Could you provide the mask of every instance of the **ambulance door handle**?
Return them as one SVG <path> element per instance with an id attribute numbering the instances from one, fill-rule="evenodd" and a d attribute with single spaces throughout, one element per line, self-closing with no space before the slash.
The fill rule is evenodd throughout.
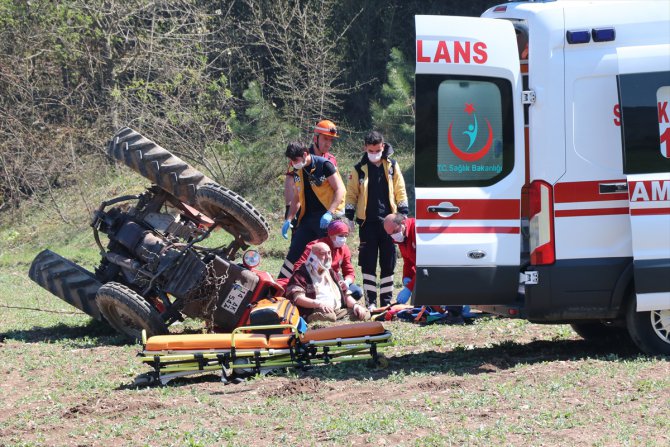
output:
<path id="1" fill-rule="evenodd" d="M 460 212 L 460 207 L 454 206 L 450 203 L 444 203 L 446 204 L 441 204 L 437 206 L 428 206 L 428 212 L 434 213 L 438 213 L 442 217 L 449 217 Z"/>
<path id="2" fill-rule="evenodd" d="M 628 191 L 628 186 L 626 182 L 620 183 L 599 183 L 599 194 L 608 194 L 623 193 Z"/>

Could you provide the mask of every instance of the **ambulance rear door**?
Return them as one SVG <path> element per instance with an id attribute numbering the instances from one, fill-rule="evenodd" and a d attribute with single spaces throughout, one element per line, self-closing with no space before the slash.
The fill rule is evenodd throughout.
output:
<path id="1" fill-rule="evenodd" d="M 524 138 L 522 87 L 516 35 L 512 22 L 507 20 L 448 16 L 416 16 L 416 102 L 415 159 L 417 256 L 416 304 L 510 304 L 518 298 L 521 243 L 520 225 L 521 192 L 525 182 Z"/>
<path id="2" fill-rule="evenodd" d="M 637 300 L 637 312 L 670 309 L 670 104 L 670 71 L 622 74 L 618 76 L 619 100 L 621 111 L 621 124 L 624 167 L 628 185 L 630 218 L 632 230 L 632 240 L 635 289 Z"/>

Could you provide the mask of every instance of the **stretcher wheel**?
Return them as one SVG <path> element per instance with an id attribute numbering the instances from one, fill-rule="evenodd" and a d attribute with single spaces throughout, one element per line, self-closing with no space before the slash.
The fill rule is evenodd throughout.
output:
<path id="1" fill-rule="evenodd" d="M 145 373 L 138 376 L 134 379 L 133 386 L 138 387 L 149 386 L 153 386 L 159 384 L 160 382 L 158 375 L 154 371 L 149 373 Z"/>
<path id="2" fill-rule="evenodd" d="M 382 354 L 378 354 L 376 359 L 372 359 L 370 362 L 370 366 L 373 368 L 380 369 L 384 369 L 388 367 L 389 366 L 389 362 L 387 357 Z"/>
<path id="3" fill-rule="evenodd" d="M 147 336 L 159 335 L 168 333 L 168 328 L 158 312 L 152 307 L 139 295 L 124 285 L 113 282 L 108 282 L 97 291 L 96 301 L 101 313 L 113 328 L 130 339 L 137 340 L 142 340 L 142 330 L 146 330 Z"/>

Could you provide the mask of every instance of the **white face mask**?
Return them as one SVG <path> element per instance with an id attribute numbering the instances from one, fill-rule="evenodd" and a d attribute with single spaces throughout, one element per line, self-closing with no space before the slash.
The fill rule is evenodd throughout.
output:
<path id="1" fill-rule="evenodd" d="M 293 168 L 298 170 L 303 168 L 305 165 L 305 160 L 298 162 L 292 162 L 292 164 Z"/>
<path id="2" fill-rule="evenodd" d="M 315 255 L 311 254 L 308 258 L 306 262 L 312 271 L 314 273 L 322 277 L 331 267 L 332 261 L 330 257 L 327 258 L 325 262 L 320 261 Z"/>
<path id="3" fill-rule="evenodd" d="M 391 234 L 391 238 L 395 241 L 399 243 L 401 243 L 404 241 L 405 237 L 404 233 L 403 232 L 401 228 L 401 231 L 397 232 L 398 233 Z"/>
<path id="4" fill-rule="evenodd" d="M 381 152 L 372 153 L 368 152 L 367 155 L 368 155 L 368 159 L 372 162 L 375 163 L 381 160 L 382 156 L 382 152 L 380 151 Z"/>
<path id="5" fill-rule="evenodd" d="M 339 248 L 345 245 L 346 241 L 347 238 L 343 236 L 335 236 L 333 243 L 334 247 Z"/>

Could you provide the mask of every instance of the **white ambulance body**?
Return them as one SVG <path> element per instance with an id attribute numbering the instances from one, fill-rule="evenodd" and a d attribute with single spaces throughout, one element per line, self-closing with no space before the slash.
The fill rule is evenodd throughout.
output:
<path id="1" fill-rule="evenodd" d="M 639 347 L 647 353 L 670 353 L 670 90 L 670 1 L 560 1 L 507 3 L 487 10 L 482 17 L 416 16 L 416 191 L 417 277 L 415 299 L 417 304 L 468 304 L 491 312 L 546 323 L 571 323 L 580 335 L 598 337 L 626 328 Z"/>

